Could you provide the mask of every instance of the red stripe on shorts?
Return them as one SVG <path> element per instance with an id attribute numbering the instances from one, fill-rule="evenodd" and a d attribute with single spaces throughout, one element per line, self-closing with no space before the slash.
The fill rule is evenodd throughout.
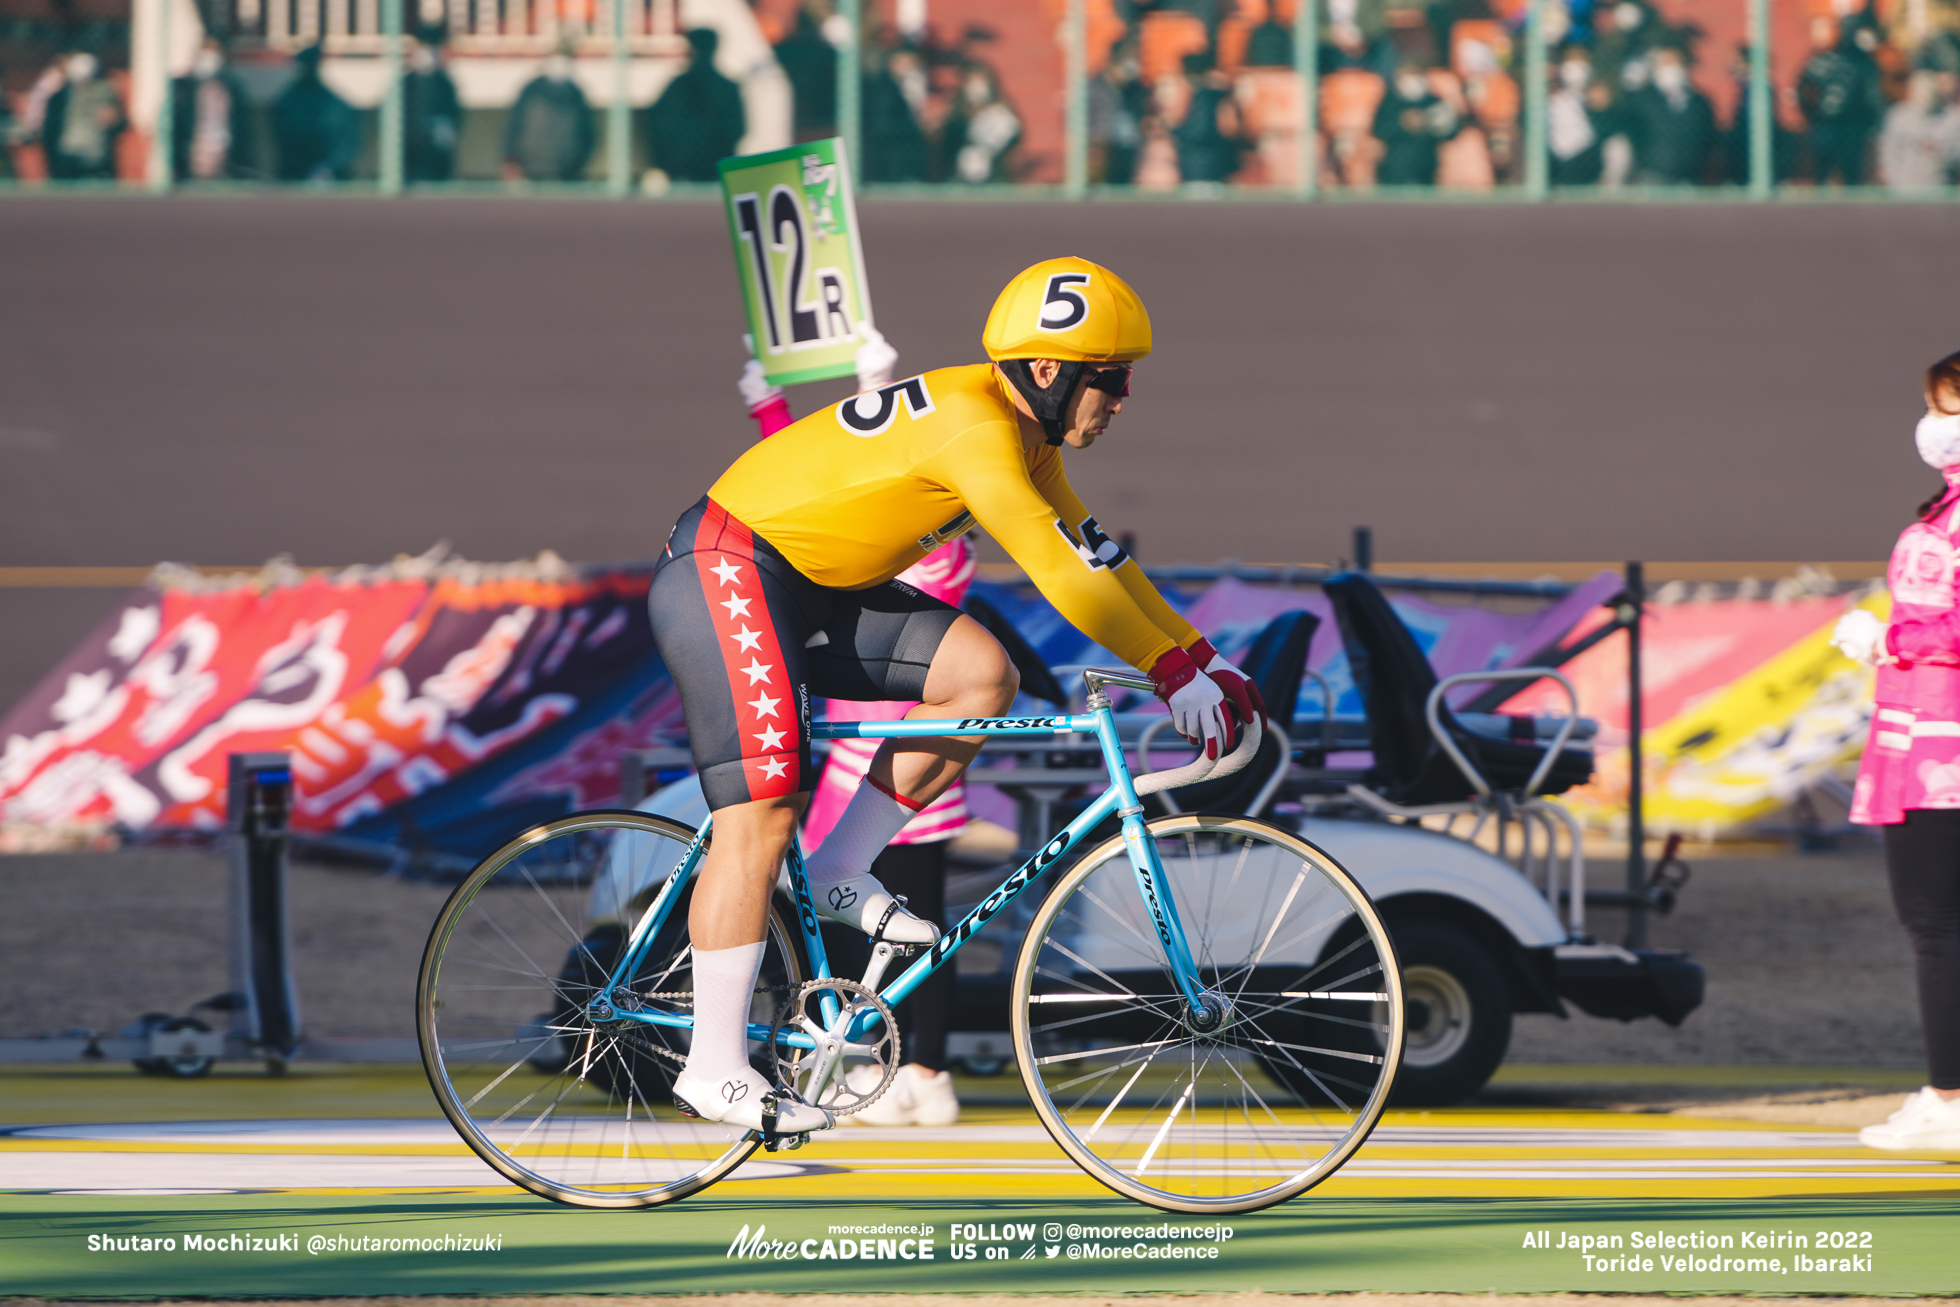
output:
<path id="1" fill-rule="evenodd" d="M 743 769 L 752 801 L 797 793 L 802 788 L 800 719 L 753 555 L 753 536 L 746 526 L 710 500 L 694 540 L 697 566 L 724 663 L 740 733 Z"/>

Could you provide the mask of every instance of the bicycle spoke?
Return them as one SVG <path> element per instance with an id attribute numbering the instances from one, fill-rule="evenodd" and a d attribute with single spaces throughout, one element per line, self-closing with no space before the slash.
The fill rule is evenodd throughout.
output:
<path id="1" fill-rule="evenodd" d="M 1247 820 L 1192 815 L 1147 822 L 1200 986 L 1227 999 L 1213 1021 L 1198 1027 L 1145 916 L 1125 844 L 1111 839 L 1070 869 L 1037 911 L 1015 971 L 1013 1017 L 1017 1062 L 1042 1121 L 1070 1157 L 1116 1192 L 1167 1210 L 1198 1213 L 1251 1211 L 1301 1193 L 1330 1175 L 1363 1142 L 1383 1108 L 1401 1034 L 1401 990 L 1380 960 L 1390 951 L 1385 929 L 1354 881 L 1325 855 L 1279 829 Z"/>
<path id="2" fill-rule="evenodd" d="M 691 1002 L 651 995 L 687 992 L 691 983 L 684 879 L 661 927 L 643 939 L 631 971 L 624 966 L 631 933 L 617 914 L 588 922 L 588 911 L 622 908 L 638 879 L 663 860 L 684 877 L 692 830 L 650 814 L 621 812 L 562 818 L 491 856 L 464 880 L 443 910 L 424 961 L 417 1011 L 430 1078 L 445 1112 L 472 1149 L 506 1178 L 548 1198 L 596 1207 L 648 1206 L 683 1197 L 733 1170 L 760 1145 L 759 1136 L 742 1128 L 683 1117 L 664 1106 L 667 1087 L 683 1060 Z M 765 984 L 800 983 L 801 971 L 788 928 L 772 909 L 765 949 Z M 618 1015 L 600 1022 L 588 1010 L 589 999 L 614 984 Z M 684 1018 L 678 1026 L 639 1020 L 641 1014 Z M 620 878 L 592 891 L 590 877 L 611 872 Z"/>
<path id="3" fill-rule="evenodd" d="M 1149 1066 L 1151 1059 L 1147 1058 L 1139 1062 L 1135 1071 L 1106 1107 L 1083 1137 L 1085 1143 L 1093 1138 L 1121 1104 L 1128 1093 Z"/>
<path id="4" fill-rule="evenodd" d="M 1119 992 L 1125 989 L 1123 985 L 1098 966 L 1067 947 L 1058 942 L 1053 944 L 1055 951 L 1072 961 L 1076 962 L 1079 966 L 1116 987 Z"/>
<path id="5" fill-rule="evenodd" d="M 1131 939 L 1139 946 L 1135 951 L 1140 958 L 1151 960 L 1161 957 L 1161 942 L 1153 931 L 1146 932 L 1134 924 L 1130 914 L 1117 912 L 1092 891 L 1084 890 L 1083 897 L 1101 908 L 1110 921 L 1123 926 Z M 1139 912 L 1144 910 L 1140 898 L 1136 905 Z"/>

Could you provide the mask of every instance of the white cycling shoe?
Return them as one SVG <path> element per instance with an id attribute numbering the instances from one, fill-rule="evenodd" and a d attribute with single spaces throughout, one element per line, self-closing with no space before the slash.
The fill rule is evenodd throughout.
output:
<path id="1" fill-rule="evenodd" d="M 780 1097 L 753 1069 L 744 1068 L 744 1074 L 718 1081 L 696 1076 L 690 1068 L 683 1068 L 673 1083 L 674 1106 L 687 1115 L 778 1135 L 807 1133 L 833 1127 L 836 1119 L 831 1112 Z"/>
<path id="2" fill-rule="evenodd" d="M 933 944 L 940 938 L 939 928 L 933 923 L 911 913 L 902 902 L 890 895 L 876 878 L 867 872 L 843 881 L 811 889 L 818 915 L 858 929 L 875 940 L 881 939 L 900 944 Z"/>

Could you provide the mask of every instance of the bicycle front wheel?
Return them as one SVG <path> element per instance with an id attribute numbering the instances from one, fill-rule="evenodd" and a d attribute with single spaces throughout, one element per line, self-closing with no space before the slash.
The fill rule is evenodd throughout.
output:
<path id="1" fill-rule="evenodd" d="M 1092 1176 L 1118 1193 L 1154 1207 L 1182 1213 L 1246 1213 L 1292 1198 L 1326 1179 L 1361 1146 L 1385 1107 L 1404 1037 L 1402 993 L 1389 935 L 1364 891 L 1331 856 L 1286 831 L 1248 818 L 1195 814 L 1150 820 L 1145 833 L 1161 862 L 1201 985 L 1224 1016 L 1204 1028 L 1191 1019 L 1121 837 L 1104 842 L 1066 873 L 1037 912 L 1018 957 L 1011 1007 L 1015 1051 L 1036 1112 L 1055 1141 Z M 1313 1092 L 1297 1096 L 1264 1074 L 1265 1065 L 1283 1066 Z"/>
<path id="2" fill-rule="evenodd" d="M 441 1108 L 472 1150 L 504 1177 L 538 1195 L 580 1207 L 625 1208 L 655 1206 L 696 1193 L 744 1162 L 762 1142 L 755 1132 L 686 1117 L 672 1106 L 671 1083 L 688 1051 L 688 1028 L 635 1021 L 634 1013 L 692 1019 L 692 980 L 685 890 L 633 970 L 614 990 L 612 1019 L 597 1019 L 589 1003 L 623 961 L 630 932 L 655 891 L 677 867 L 696 833 L 684 824 L 633 810 L 575 814 L 532 829 L 491 855 L 458 886 L 438 917 L 425 950 L 418 989 L 418 1031 L 425 1068 Z M 783 992 L 805 979 L 791 933 L 772 905 L 751 1019 L 767 1027 Z"/>

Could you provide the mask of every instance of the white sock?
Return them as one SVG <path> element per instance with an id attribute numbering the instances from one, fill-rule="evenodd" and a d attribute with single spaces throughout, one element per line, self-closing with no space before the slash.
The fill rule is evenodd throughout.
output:
<path id="1" fill-rule="evenodd" d="M 693 950 L 694 1032 L 686 1067 L 698 1077 L 718 1081 L 743 1077 L 750 1071 L 747 1030 L 755 985 L 763 958 L 764 942 L 717 950 Z"/>
<path id="2" fill-rule="evenodd" d="M 806 875 L 813 891 L 869 873 L 872 862 L 924 805 L 903 799 L 867 774 L 828 836 L 806 864 Z"/>

